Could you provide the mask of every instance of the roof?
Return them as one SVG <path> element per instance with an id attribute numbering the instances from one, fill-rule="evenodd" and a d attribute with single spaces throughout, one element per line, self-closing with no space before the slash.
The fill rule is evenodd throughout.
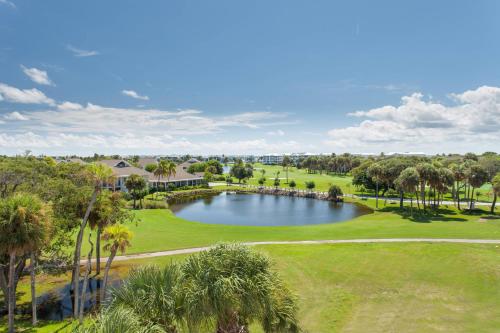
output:
<path id="1" fill-rule="evenodd" d="M 58 159 L 57 158 L 56 163 L 71 163 L 86 164 L 86 162 L 79 158 L 67 158 L 63 159 Z"/>
<path id="2" fill-rule="evenodd" d="M 129 176 L 135 174 L 142 176 L 146 176 L 149 178 L 152 174 L 140 168 L 135 167 L 131 165 L 131 164 L 124 160 L 116 160 L 102 160 L 97 162 L 108 166 L 112 169 L 114 177 L 122 177 Z"/>
<path id="3" fill-rule="evenodd" d="M 155 157 L 145 157 L 143 158 L 139 158 L 138 165 L 142 168 L 149 164 L 156 164 L 158 163 L 158 159 Z"/>
<path id="4" fill-rule="evenodd" d="M 164 177 L 165 178 L 160 178 L 160 182 L 168 182 L 185 180 L 189 180 L 202 179 L 204 175 L 194 174 L 188 173 L 187 171 L 183 169 L 182 165 L 178 165 L 176 168 L 176 174 L 171 176 L 168 180 Z M 150 181 L 154 182 L 158 181 L 158 178 L 152 174 L 151 175 L 149 179 L 150 179 Z"/>

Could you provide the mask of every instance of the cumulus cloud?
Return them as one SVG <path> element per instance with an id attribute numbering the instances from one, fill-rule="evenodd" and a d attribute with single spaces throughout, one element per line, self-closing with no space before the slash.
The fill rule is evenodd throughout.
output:
<path id="1" fill-rule="evenodd" d="M 86 50 L 77 48 L 69 44 L 65 47 L 70 51 L 71 51 L 75 57 L 89 57 L 99 55 L 99 52 L 94 50 Z"/>
<path id="2" fill-rule="evenodd" d="M 14 103 L 31 104 L 45 104 L 53 106 L 55 103 L 53 99 L 47 97 L 44 93 L 37 89 L 19 89 L 0 82 L 0 101 L 3 100 Z"/>
<path id="3" fill-rule="evenodd" d="M 4 116 L 5 119 L 12 120 L 16 120 L 25 121 L 29 120 L 29 118 L 22 114 L 16 111 L 9 113 Z"/>
<path id="4" fill-rule="evenodd" d="M 47 72 L 36 68 L 28 68 L 21 64 L 21 68 L 26 75 L 34 82 L 43 85 L 54 85 L 52 81 L 49 78 Z"/>
<path id="5" fill-rule="evenodd" d="M 379 151 L 391 147 L 407 148 L 424 147 L 433 151 L 440 149 L 445 150 L 466 145 L 471 148 L 475 145 L 483 147 L 491 146 L 500 141 L 500 88 L 496 87 L 483 86 L 476 89 L 449 95 L 451 101 L 450 105 L 425 99 L 420 92 L 401 98 L 401 104 L 397 106 L 389 105 L 365 111 L 358 111 L 348 114 L 353 117 L 364 118 L 361 122 L 354 126 L 333 129 L 328 132 L 329 138 L 327 144 L 334 147 L 361 147 L 366 150 L 372 147 L 378 147 Z"/>
<path id="6" fill-rule="evenodd" d="M 136 92 L 132 90 L 122 90 L 122 92 L 121 92 L 123 95 L 131 97 L 136 99 L 143 100 L 149 100 L 149 97 L 145 95 L 140 95 Z"/>
<path id="7" fill-rule="evenodd" d="M 152 153 L 156 154 L 169 152 L 184 153 L 197 153 L 202 154 L 213 153 L 240 154 L 244 152 L 257 154 L 276 151 L 298 151 L 305 147 L 294 141 L 271 143 L 263 139 L 249 140 L 235 140 L 195 141 L 184 138 L 175 138 L 169 135 L 147 135 L 143 136 L 130 133 L 126 134 L 105 135 L 87 134 L 53 133 L 43 136 L 30 131 L 25 133 L 14 133 L 10 134 L 0 133 L 0 148 L 21 151 L 28 149 L 36 151 L 66 154 L 78 152 L 90 154 L 94 152 L 113 153 L 125 152 Z"/>

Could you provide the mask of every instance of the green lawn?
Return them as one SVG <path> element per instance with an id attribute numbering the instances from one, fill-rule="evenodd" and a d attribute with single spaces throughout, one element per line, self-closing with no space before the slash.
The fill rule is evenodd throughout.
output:
<path id="1" fill-rule="evenodd" d="M 271 257 L 277 270 L 297 295 L 300 307 L 300 323 L 306 332 L 497 332 L 500 325 L 500 245 L 407 243 L 403 244 L 346 244 L 324 245 L 273 245 L 255 247 Z M 124 275 L 127 269 L 134 266 L 149 264 L 165 265 L 181 257 L 160 257 L 117 263 L 115 267 Z M 61 323 L 45 327 L 38 332 L 52 332 L 68 323 Z M 259 327 L 252 327 L 251 332 L 260 332 Z"/>
<path id="2" fill-rule="evenodd" d="M 152 210 L 140 210 L 135 212 L 140 221 L 136 224 L 128 225 L 134 234 L 132 246 L 127 253 L 139 253 L 210 245 L 220 241 L 251 241 L 337 239 L 418 237 L 439 238 L 471 238 L 500 239 L 500 219 L 482 219 L 477 215 L 467 215 L 460 213 L 451 207 L 446 210 L 442 210 L 442 214 L 419 222 L 415 222 L 396 213 L 397 209 L 393 203 L 384 208 L 382 199 L 380 202 L 381 210 L 355 219 L 347 222 L 306 226 L 274 227 L 264 227 L 217 225 L 187 221 L 177 217 L 169 210 L 164 209 Z M 365 204 L 373 206 L 375 200 L 366 200 Z M 86 253 L 86 242 L 84 242 L 84 249 L 82 253 Z"/>
<path id="3" fill-rule="evenodd" d="M 305 184 L 306 181 L 314 181 L 316 185 L 315 190 L 323 192 L 327 191 L 330 185 L 334 184 L 340 186 L 344 193 L 361 195 L 361 194 L 352 183 L 352 177 L 349 175 L 343 176 L 324 173 L 309 173 L 304 169 L 298 169 L 294 167 L 289 167 L 289 180 L 295 180 L 298 189 L 306 189 Z M 274 179 L 278 171 L 280 172 L 279 177 L 281 180 L 280 187 L 288 187 L 286 180 L 286 173 L 282 166 L 276 165 L 264 165 L 257 162 L 254 166 L 254 177 L 248 180 L 248 184 L 255 185 L 259 185 L 258 180 L 262 177 L 261 170 L 265 170 L 266 186 L 274 186 Z M 486 184 L 475 191 L 480 193 L 479 200 L 488 202 L 492 202 L 491 184 Z M 451 195 L 448 194 L 444 197 L 448 200 L 451 200 Z M 374 193 L 364 192 L 365 195 L 374 195 Z M 235 184 L 237 181 L 235 178 L 234 180 Z M 474 199 L 477 198 L 475 194 Z"/>

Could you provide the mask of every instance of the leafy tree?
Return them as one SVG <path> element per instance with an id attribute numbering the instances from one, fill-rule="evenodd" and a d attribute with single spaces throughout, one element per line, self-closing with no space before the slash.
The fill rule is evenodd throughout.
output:
<path id="1" fill-rule="evenodd" d="M 289 183 L 289 187 L 293 189 L 296 187 L 296 182 L 293 180 L 292 179 Z"/>
<path id="2" fill-rule="evenodd" d="M 128 228 L 121 224 L 115 224 L 105 228 L 103 233 L 102 238 L 106 243 L 104 250 L 109 251 L 110 254 L 106 263 L 104 276 L 103 281 L 101 288 L 101 300 L 104 300 L 105 298 L 107 283 L 109 272 L 112 262 L 118 251 L 124 253 L 127 248 L 131 246 L 130 241 L 132 239 L 133 235 L 131 231 Z"/>
<path id="3" fill-rule="evenodd" d="M 265 183 L 266 179 L 264 177 L 260 177 L 258 181 L 259 185 L 263 186 Z"/>
<path id="4" fill-rule="evenodd" d="M 18 280 L 22 270 L 16 272 L 16 269 L 21 261 L 25 261 L 27 256 L 33 254 L 38 251 L 49 241 L 51 225 L 51 214 L 50 207 L 46 205 L 37 197 L 33 195 L 20 193 L 0 201 L 0 255 L 9 257 L 8 270 L 8 283 L 7 288 L 2 287 L 8 307 L 8 333 L 14 332 L 14 318 L 16 302 L 16 289 Z M 35 296 L 32 292 L 32 300 L 33 306 L 36 306 Z M 36 323 L 36 308 L 34 308 L 35 317 L 33 319 Z M 32 286 L 34 286 L 34 280 L 32 280 Z"/>
<path id="5" fill-rule="evenodd" d="M 149 172 L 154 173 L 155 169 L 156 171 L 157 165 L 156 163 L 149 163 L 151 164 L 147 164 L 144 169 Z"/>
<path id="6" fill-rule="evenodd" d="M 279 178 L 275 178 L 273 184 L 276 189 L 280 186 L 280 180 Z"/>
<path id="7" fill-rule="evenodd" d="M 339 196 L 342 196 L 343 194 L 342 189 L 337 185 L 331 185 L 329 188 L 328 193 L 328 197 L 331 199 L 337 200 Z"/>
<path id="8" fill-rule="evenodd" d="M 141 176 L 136 174 L 131 174 L 127 179 L 125 183 L 126 188 L 131 192 L 133 200 L 133 208 L 136 209 L 136 201 L 138 198 L 138 193 L 139 193 L 143 191 L 147 188 L 147 183 L 145 179 Z"/>
<path id="9" fill-rule="evenodd" d="M 253 169 L 252 165 L 248 163 L 246 165 L 240 160 L 236 162 L 236 164 L 231 168 L 230 173 L 230 175 L 238 179 L 238 180 L 240 184 L 243 179 L 247 179 L 252 177 L 253 175 Z"/>
<path id="10" fill-rule="evenodd" d="M 206 171 L 205 172 L 203 178 L 204 182 L 207 183 L 211 182 L 212 181 L 214 177 L 212 172 Z"/>
<path id="11" fill-rule="evenodd" d="M 228 185 L 232 184 L 233 180 L 231 176 L 229 174 L 226 178 L 226 184 Z"/>

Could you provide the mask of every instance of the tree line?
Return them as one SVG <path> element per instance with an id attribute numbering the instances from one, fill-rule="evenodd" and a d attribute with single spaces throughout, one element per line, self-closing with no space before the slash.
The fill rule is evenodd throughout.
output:
<path id="1" fill-rule="evenodd" d="M 494 153 L 485 154 L 481 156 L 469 153 L 463 156 L 456 156 L 428 158 L 416 157 L 393 157 L 389 158 L 383 157 L 366 159 L 357 167 L 352 170 L 353 183 L 360 190 L 372 190 L 375 194 L 377 208 L 379 195 L 385 196 L 386 192 L 390 190 L 395 191 L 399 194 L 401 208 L 405 197 L 409 197 L 412 205 L 414 198 L 417 203 L 417 208 L 438 207 L 445 198 L 445 194 L 450 194 L 450 198 L 454 201 L 458 208 L 472 208 L 475 200 L 473 195 L 478 194 L 476 190 L 488 182 L 492 187 L 493 200 L 490 211 L 494 213 L 496 201 L 500 191 L 500 156 Z"/>

